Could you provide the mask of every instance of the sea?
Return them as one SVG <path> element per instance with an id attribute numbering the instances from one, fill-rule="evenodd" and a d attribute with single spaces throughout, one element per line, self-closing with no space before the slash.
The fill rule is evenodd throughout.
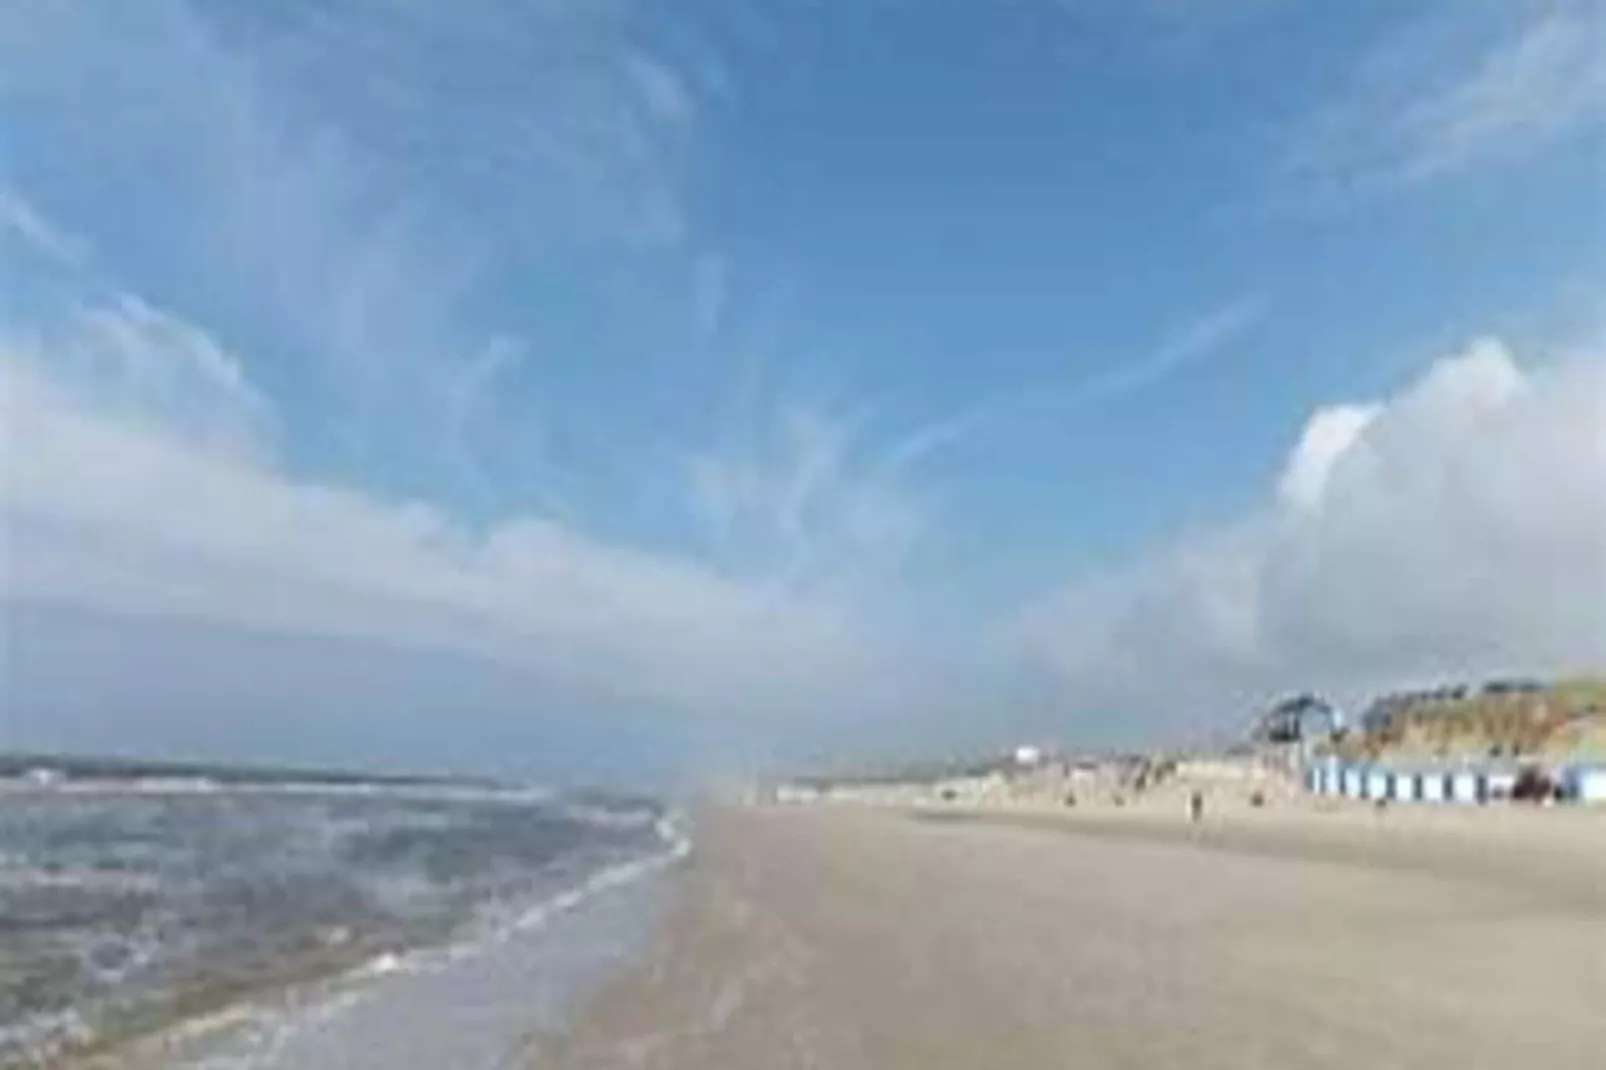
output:
<path id="1" fill-rule="evenodd" d="M 363 1070 L 490 1070 L 517 1066 L 534 1035 L 559 1026 L 566 1002 L 631 953 L 650 926 L 656 875 L 685 855 L 690 846 L 673 812 L 650 800 L 482 784 L 67 762 L 22 767 L 0 768 L 0 1068 L 119 1067 L 173 1070 Z"/>

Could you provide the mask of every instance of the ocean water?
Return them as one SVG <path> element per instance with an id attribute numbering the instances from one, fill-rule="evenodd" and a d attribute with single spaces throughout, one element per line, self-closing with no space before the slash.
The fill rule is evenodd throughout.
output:
<path id="1" fill-rule="evenodd" d="M 511 1064 L 518 1040 L 541 1023 L 536 1012 L 559 1001 L 568 983 L 635 940 L 647 914 L 639 879 L 687 850 L 666 815 L 651 804 L 446 785 L 237 783 L 143 778 L 37 783 L 16 779 L 0 783 L 0 1068 L 47 1066 L 68 1051 L 119 1051 L 115 1064 L 250 1070 L 285 1067 L 494 1067 Z"/>

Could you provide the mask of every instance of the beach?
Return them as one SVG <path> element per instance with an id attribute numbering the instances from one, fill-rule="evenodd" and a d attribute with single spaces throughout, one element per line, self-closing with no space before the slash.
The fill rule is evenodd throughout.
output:
<path id="1" fill-rule="evenodd" d="M 939 1070 L 1071 1067 L 1432 1067 L 1589 1066 L 1606 1064 L 1606 818 L 1598 812 L 1287 807 L 1210 813 L 1196 826 L 1175 811 L 924 810 L 824 803 L 816 806 L 714 806 L 698 816 L 693 855 L 675 874 L 648 954 L 574 1010 L 565 1031 L 533 1039 L 528 1065 L 536 1068 L 674 1070 Z"/>

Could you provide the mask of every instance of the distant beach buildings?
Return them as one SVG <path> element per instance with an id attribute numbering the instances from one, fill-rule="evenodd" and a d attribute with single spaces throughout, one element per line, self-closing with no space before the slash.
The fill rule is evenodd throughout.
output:
<path id="1" fill-rule="evenodd" d="M 1551 768 L 1532 763 L 1521 767 L 1499 765 L 1423 768 L 1397 768 L 1380 764 L 1349 764 L 1330 758 L 1307 768 L 1304 780 L 1307 790 L 1316 795 L 1405 803 L 1483 804 L 1507 801 L 1606 803 L 1606 763 L 1574 763 Z"/>
<path id="2" fill-rule="evenodd" d="M 1392 693 L 1372 703 L 1353 721 L 1336 705 L 1311 692 L 1287 697 L 1254 716 L 1235 744 L 1169 752 L 1100 753 L 1068 751 L 1053 743 L 1019 743 L 986 753 L 845 769 L 765 786 L 754 797 L 770 802 L 858 801 L 969 806 L 1135 807 L 1147 799 L 1174 799 L 1183 789 L 1200 790 L 1262 807 L 1303 794 L 1369 801 L 1378 805 L 1475 805 L 1506 801 L 1606 803 L 1606 679 L 1566 681 L 1547 685 L 1525 679 L 1499 679 L 1477 686 L 1464 684 Z"/>
<path id="3" fill-rule="evenodd" d="M 1566 779 L 1566 789 L 1568 796 L 1580 802 L 1595 804 L 1606 804 L 1606 764 L 1583 767 L 1576 767 L 1568 771 Z"/>
<path id="4" fill-rule="evenodd" d="M 1014 747 L 1013 756 L 1015 764 L 1022 767 L 1037 767 L 1044 759 L 1044 752 L 1042 748 L 1036 745 L 1026 744 Z"/>
<path id="5" fill-rule="evenodd" d="M 1508 767 L 1471 767 L 1426 770 L 1404 770 L 1375 765 L 1316 765 L 1306 771 L 1306 788 L 1315 795 L 1404 803 L 1484 804 L 1507 801 L 1568 802 L 1584 804 L 1606 804 L 1606 764 L 1572 765 L 1549 771 L 1535 765 L 1519 770 Z"/>
<path id="6" fill-rule="evenodd" d="M 1390 693 L 1370 703 L 1351 732 L 1336 709 L 1315 695 L 1303 694 L 1279 702 L 1253 720 L 1250 736 L 1270 759 L 1298 766 L 1309 792 L 1379 802 L 1479 804 L 1505 800 L 1606 802 L 1606 682 L 1586 680 L 1549 684 L 1521 677 Z"/>

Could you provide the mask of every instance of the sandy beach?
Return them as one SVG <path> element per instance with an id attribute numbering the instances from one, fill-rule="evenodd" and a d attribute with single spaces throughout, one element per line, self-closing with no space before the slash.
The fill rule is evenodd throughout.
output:
<path id="1" fill-rule="evenodd" d="M 700 816 L 695 854 L 678 873 L 650 955 L 577 1009 L 568 1032 L 533 1043 L 532 1068 L 675 1070 L 938 1070 L 1070 1067 L 1434 1067 L 1591 1066 L 1606 1064 L 1606 828 L 1602 814 L 1319 811 L 1213 814 L 1199 827 L 1165 813 L 911 813 L 886 807 L 713 808 Z"/>

